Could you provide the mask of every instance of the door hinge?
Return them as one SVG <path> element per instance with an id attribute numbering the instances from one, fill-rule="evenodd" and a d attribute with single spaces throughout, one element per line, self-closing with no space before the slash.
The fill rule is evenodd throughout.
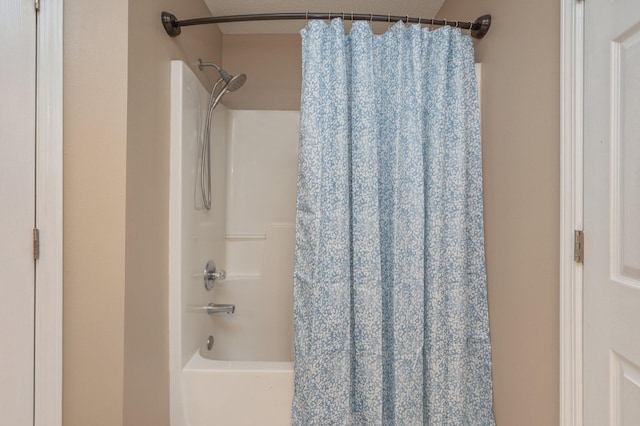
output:
<path id="1" fill-rule="evenodd" d="M 584 262 L 584 232 L 581 230 L 574 230 L 574 261 L 581 264 Z"/>
<path id="2" fill-rule="evenodd" d="M 34 8 L 36 12 L 39 12 L 40 10 L 40 0 L 34 0 Z"/>
<path id="3" fill-rule="evenodd" d="M 33 232 L 33 259 L 35 260 L 39 260 L 40 248 L 39 229 L 34 227 Z"/>

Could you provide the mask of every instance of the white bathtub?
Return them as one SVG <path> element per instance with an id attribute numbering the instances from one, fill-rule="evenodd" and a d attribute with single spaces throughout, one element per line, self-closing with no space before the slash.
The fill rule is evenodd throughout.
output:
<path id="1" fill-rule="evenodd" d="M 229 133 L 242 134 L 247 144 L 257 139 L 264 141 L 270 131 L 259 125 L 271 126 L 271 131 L 281 132 L 282 120 L 295 124 L 298 113 L 248 112 L 227 111 L 221 104 L 214 110 L 212 140 L 212 211 L 203 210 L 198 199 L 196 162 L 201 128 L 209 96 L 190 69 L 181 61 L 173 61 L 172 67 L 169 252 L 170 380 L 171 426 L 214 426 L 218 425 L 277 426 L 290 425 L 290 409 L 293 391 L 293 287 L 293 269 L 295 192 L 296 128 L 289 143 L 278 136 L 278 142 L 263 146 L 263 153 L 246 146 L 226 146 Z M 264 217 L 257 217 L 251 212 L 262 211 L 266 201 L 258 197 L 247 199 L 246 194 L 252 187 L 251 178 L 267 186 L 281 188 L 287 185 L 286 194 L 266 198 L 275 200 Z M 227 280 L 215 284 L 213 291 L 205 291 L 203 283 L 203 269 L 208 259 L 214 259 L 220 269 L 227 269 Z M 278 153 L 277 143 L 288 158 L 265 161 L 264 166 L 287 170 L 288 176 L 275 176 L 285 182 L 269 182 L 267 176 L 275 174 L 270 170 L 257 168 L 250 156 L 264 157 Z M 236 305 L 235 314 L 208 314 L 201 308 L 212 302 Z M 209 335 L 216 340 L 210 350 L 206 345 Z M 279 206 L 287 206 L 286 215 L 279 210 Z M 259 209 L 246 203 L 259 203 Z"/>
<path id="2" fill-rule="evenodd" d="M 194 426 L 205 425 L 271 426 L 290 425 L 291 421 L 290 408 L 293 392 L 293 371 L 291 362 L 221 361 L 205 359 L 197 351 L 183 370 L 184 405 L 188 417 L 186 424 Z"/>

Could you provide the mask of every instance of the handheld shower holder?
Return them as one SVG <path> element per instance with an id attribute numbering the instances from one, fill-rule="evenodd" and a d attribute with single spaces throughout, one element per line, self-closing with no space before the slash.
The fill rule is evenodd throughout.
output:
<path id="1" fill-rule="evenodd" d="M 217 65 L 211 62 L 204 62 L 198 58 L 198 66 L 201 71 L 207 66 L 215 68 L 220 75 L 220 77 L 213 86 L 209 96 L 209 101 L 202 140 L 201 150 L 198 159 L 200 174 L 200 182 L 203 207 L 207 210 L 211 210 L 211 166 L 210 159 L 211 143 L 210 139 L 211 131 L 211 120 L 212 112 L 221 100 L 223 96 L 237 90 L 245 84 L 247 76 L 243 73 L 233 76 Z M 216 89 L 223 81 L 224 83 L 216 95 Z"/>

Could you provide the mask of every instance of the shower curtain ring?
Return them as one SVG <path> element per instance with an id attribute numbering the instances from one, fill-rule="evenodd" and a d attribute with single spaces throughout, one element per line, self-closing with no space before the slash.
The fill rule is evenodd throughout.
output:
<path id="1" fill-rule="evenodd" d="M 442 26 L 447 26 L 448 25 L 447 20 L 445 17 L 444 21 L 444 25 Z"/>
<path id="2" fill-rule="evenodd" d="M 344 22 L 345 18 L 345 13 L 344 12 L 340 12 L 342 13 L 342 19 Z"/>
<path id="3" fill-rule="evenodd" d="M 370 18 L 369 22 L 372 22 L 373 20 L 373 15 L 374 14 L 370 13 Z"/>
<path id="4" fill-rule="evenodd" d="M 306 11 L 305 16 L 307 24 L 309 23 L 308 12 L 309 11 Z"/>
<path id="5" fill-rule="evenodd" d="M 354 21 L 354 14 L 352 10 L 351 15 L 351 21 Z"/>
<path id="6" fill-rule="evenodd" d="M 408 26 L 409 22 L 409 15 L 406 15 L 406 22 L 405 22 Z"/>
<path id="7" fill-rule="evenodd" d="M 473 24 L 470 20 L 469 22 L 468 35 L 471 36 Z"/>
<path id="8" fill-rule="evenodd" d="M 331 21 L 331 12 L 329 12 L 328 16 L 328 20 Z"/>
<path id="9" fill-rule="evenodd" d="M 418 19 L 418 25 L 421 25 L 421 15 Z"/>

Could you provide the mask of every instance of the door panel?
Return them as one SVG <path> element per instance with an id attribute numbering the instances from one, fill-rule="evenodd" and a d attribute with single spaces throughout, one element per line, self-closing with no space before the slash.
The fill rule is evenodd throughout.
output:
<path id="1" fill-rule="evenodd" d="M 590 0 L 585 2 L 586 21 L 585 56 L 585 207 L 584 220 L 585 242 L 584 285 L 584 425 L 640 425 L 640 3 L 636 0 Z"/>
<path id="2" fill-rule="evenodd" d="M 614 225 L 613 246 L 613 260 L 614 274 L 617 281 L 637 286 L 640 281 L 640 223 L 638 216 L 640 211 L 640 128 L 640 76 L 640 24 L 618 37 L 612 44 L 612 114 L 612 149 L 612 193 L 620 195 L 612 204 Z"/>
<path id="3" fill-rule="evenodd" d="M 4 21 L 0 29 L 0 57 L 2 61 L 0 68 L 0 84 L 2 88 L 2 100 L 0 104 L 0 270 L 2 274 L 0 280 L 0 423 L 4 425 L 33 425 L 34 293 L 34 264 L 32 252 L 32 229 L 34 225 L 35 191 L 35 87 L 36 23 L 33 2 L 29 0 L 1 0 L 0 5 L 0 15 Z"/>

